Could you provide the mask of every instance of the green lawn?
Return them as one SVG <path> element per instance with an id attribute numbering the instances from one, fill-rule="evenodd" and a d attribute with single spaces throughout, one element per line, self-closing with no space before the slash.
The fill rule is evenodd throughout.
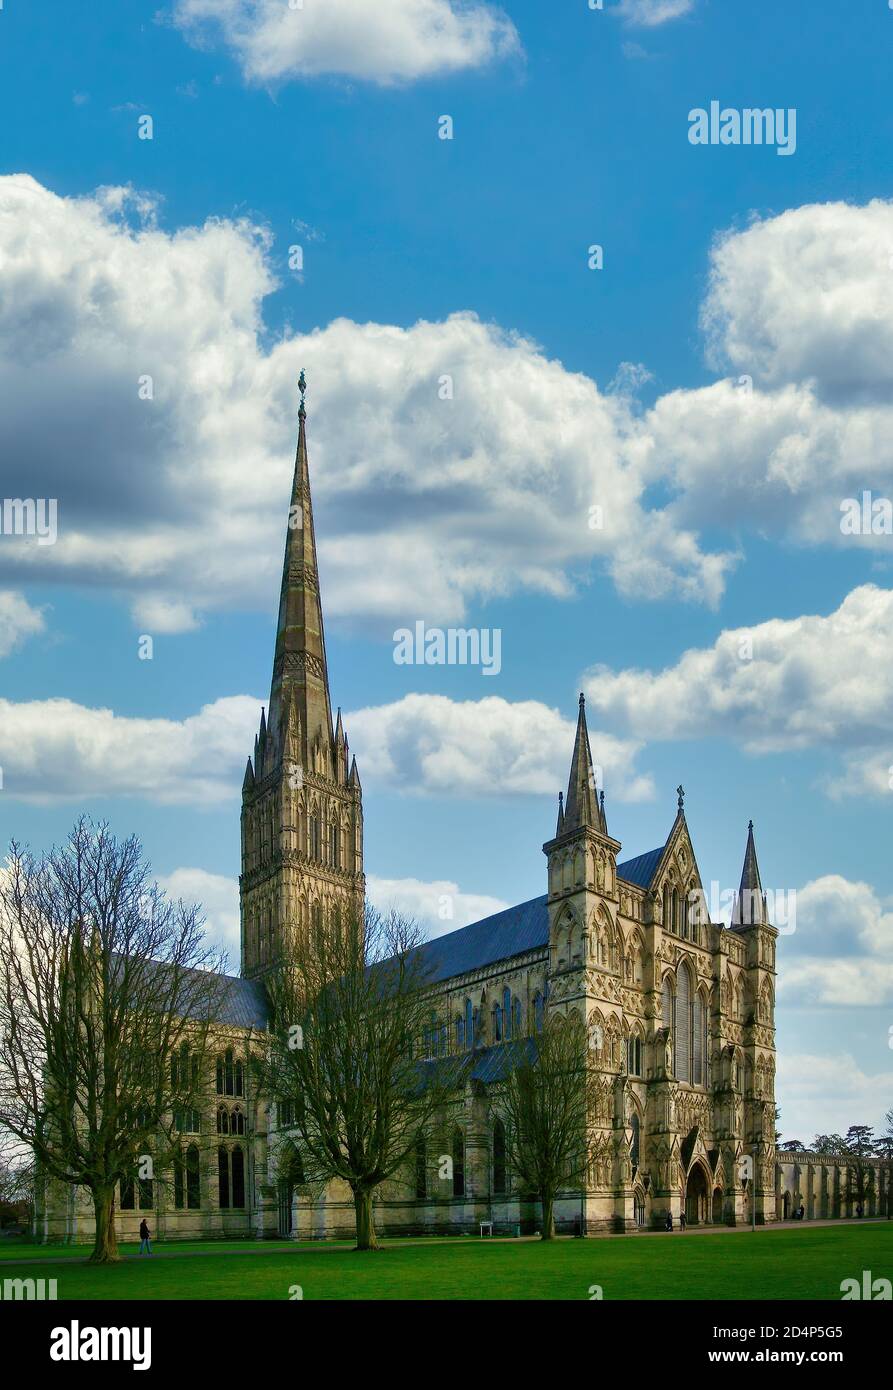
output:
<path id="1" fill-rule="evenodd" d="M 893 1223 L 847 1225 L 709 1235 L 681 1234 L 582 1240 L 563 1239 L 552 1244 L 449 1239 L 417 1244 L 392 1243 L 379 1253 L 358 1255 L 347 1245 L 283 1246 L 222 1245 L 198 1248 L 170 1244 L 156 1249 L 181 1254 L 169 1259 L 128 1259 L 118 1266 L 95 1268 L 72 1260 L 84 1251 L 68 1251 L 64 1264 L 52 1264 L 32 1257 L 0 1268 L 0 1279 L 31 1276 L 58 1279 L 58 1299 L 290 1299 L 292 1286 L 300 1285 L 304 1299 L 521 1300 L 588 1300 L 591 1285 L 601 1285 L 604 1299 L 840 1299 L 840 1281 L 871 1269 L 873 1277 L 893 1277 Z"/>

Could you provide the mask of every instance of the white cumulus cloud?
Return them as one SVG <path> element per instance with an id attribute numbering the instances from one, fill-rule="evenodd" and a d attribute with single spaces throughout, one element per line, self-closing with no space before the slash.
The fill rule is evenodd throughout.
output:
<path id="1" fill-rule="evenodd" d="M 30 605 L 20 592 L 8 591 L 0 591 L 0 658 L 7 656 L 27 638 L 45 631 L 45 622 L 42 612 Z"/>
<path id="2" fill-rule="evenodd" d="M 782 1139 L 798 1139 L 808 1147 L 817 1133 L 845 1133 L 850 1125 L 864 1123 L 874 1125 L 882 1133 L 884 1115 L 890 1104 L 890 1097 L 893 1092 L 893 1064 L 870 1073 L 863 1070 L 848 1051 L 831 1055 L 794 1053 L 783 1050 L 778 1055 L 778 1070 L 776 1080 L 776 1097 L 780 1104 Z"/>
<path id="3" fill-rule="evenodd" d="M 386 85 L 467 69 L 475 69 L 521 52 L 520 40 L 513 24 L 499 7 L 477 0 L 362 0 L 308 0 L 297 6 L 282 0 L 175 0 L 173 22 L 191 39 L 203 45 L 219 37 L 235 53 L 247 81 L 270 84 L 331 74 Z"/>
<path id="4" fill-rule="evenodd" d="M 796 894 L 796 931 L 779 939 L 779 1000 L 804 1006 L 874 1007 L 893 1005 L 893 902 L 883 900 L 869 883 L 849 880 L 839 874 L 826 874 L 808 883 Z"/>
<path id="5" fill-rule="evenodd" d="M 662 739 L 721 735 L 735 740 L 750 752 L 782 751 L 832 743 L 860 748 L 893 736 L 893 592 L 868 583 L 851 591 L 832 614 L 769 620 L 746 628 L 724 630 L 711 647 L 687 650 L 676 663 L 658 672 L 631 668 L 616 673 L 601 665 L 587 671 L 583 684 L 593 709 L 638 737 Z"/>
<path id="6" fill-rule="evenodd" d="M 367 878 L 367 895 L 372 904 L 383 913 L 394 907 L 401 914 L 418 922 L 429 938 L 445 934 L 500 911 L 510 905 L 502 900 L 488 895 L 463 892 L 455 882 L 447 880 L 422 881 L 415 878 L 388 879 L 369 874 Z"/>
<path id="7" fill-rule="evenodd" d="M 228 969 L 233 973 L 237 973 L 241 947 L 238 879 L 215 873 L 196 867 L 179 867 L 169 874 L 158 876 L 158 883 L 172 901 L 182 900 L 186 906 L 200 905 L 204 916 L 206 934 L 215 944 L 225 949 L 228 956 Z"/>
<path id="8" fill-rule="evenodd" d="M 628 24 L 646 27 L 656 27 L 690 13 L 694 8 L 695 0 L 622 0 L 617 12 Z"/>
<path id="9" fill-rule="evenodd" d="M 393 703 L 352 712 L 348 717 L 351 745 L 362 750 L 361 776 L 375 778 L 409 793 L 475 797 L 489 795 L 555 793 L 565 787 L 576 725 L 557 711 L 537 701 L 509 702 L 497 696 L 474 701 L 456 701 L 441 695 L 410 694 Z M 607 800 L 640 801 L 654 796 L 653 780 L 632 766 L 641 744 L 590 730 L 594 762 L 600 765 Z"/>
<path id="10" fill-rule="evenodd" d="M 260 716 L 260 702 L 245 696 L 221 698 L 183 720 L 121 716 L 106 708 L 89 708 L 64 698 L 17 703 L 0 699 L 0 761 L 4 775 L 4 796 L 35 802 L 80 801 L 95 797 L 138 796 L 159 802 L 204 805 L 238 796 L 242 775 Z"/>

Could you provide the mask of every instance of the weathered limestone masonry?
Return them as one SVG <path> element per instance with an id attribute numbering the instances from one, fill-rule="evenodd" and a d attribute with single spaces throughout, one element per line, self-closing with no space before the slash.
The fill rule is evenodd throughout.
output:
<path id="1" fill-rule="evenodd" d="M 425 945 L 432 982 L 431 1022 L 419 1044 L 428 1058 L 471 1054 L 469 1081 L 413 1157 L 412 1169 L 381 1192 L 376 1211 L 378 1228 L 395 1233 L 476 1231 L 483 1220 L 499 1231 L 535 1230 L 538 1206 L 512 1191 L 501 1128 L 488 1100 L 489 1088 L 514 1049 L 532 1046 L 549 1010 L 576 1011 L 586 1022 L 599 1091 L 586 1190 L 563 1194 L 555 1208 L 560 1231 L 630 1231 L 685 1214 L 690 1224 L 750 1222 L 770 1222 L 793 1213 L 803 1201 L 807 1218 L 854 1214 L 842 1158 L 775 1153 L 775 929 L 768 920 L 751 825 L 731 929 L 710 922 L 698 896 L 701 879 L 678 788 L 677 814 L 663 845 L 618 864 L 621 844 L 608 833 L 603 794 L 599 799 L 581 695 L 566 800 L 561 797 L 555 835 L 545 843 L 547 893 Z M 144 1214 L 158 1237 L 181 1238 L 250 1236 L 317 1237 L 354 1233 L 354 1206 L 348 1189 L 334 1183 L 323 1195 L 307 1196 L 279 1160 L 290 1118 L 253 1091 L 248 1052 L 261 1044 L 268 1017 L 263 980 L 297 927 L 357 911 L 364 900 L 362 791 L 340 715 L 332 719 L 312 509 L 303 390 L 270 695 L 242 784 L 241 977 L 230 979 L 208 1109 L 184 1130 L 180 1178 L 136 1184 L 119 1193 L 119 1233 L 132 1240 Z M 92 1240 L 92 1205 L 51 1184 L 38 1209 L 37 1232 L 47 1239 Z M 887 1210 L 889 1174 L 875 1161 L 866 1215 Z M 754 1181 L 742 1179 L 747 1157 L 753 1162 Z"/>

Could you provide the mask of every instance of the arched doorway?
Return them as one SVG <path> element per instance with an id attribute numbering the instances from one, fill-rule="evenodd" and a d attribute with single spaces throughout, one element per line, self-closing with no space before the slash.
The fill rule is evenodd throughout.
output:
<path id="1" fill-rule="evenodd" d="M 278 1185 L 278 1233 L 281 1237 L 290 1238 L 294 1232 L 295 1197 L 305 1181 L 300 1155 L 292 1145 L 281 1156 L 280 1179 Z"/>
<path id="2" fill-rule="evenodd" d="M 293 1229 L 293 1195 L 294 1189 L 292 1183 L 287 1180 L 280 1180 L 278 1187 L 278 1234 L 282 1237 L 290 1237 Z"/>
<path id="3" fill-rule="evenodd" d="M 712 1207 L 712 1220 L 713 1224 L 722 1224 L 723 1220 L 723 1194 L 721 1189 L 717 1187 L 713 1190 Z"/>
<path id="4" fill-rule="evenodd" d="M 698 1162 L 689 1173 L 686 1187 L 684 1208 L 687 1224 L 691 1226 L 708 1222 L 708 1188 L 705 1174 L 702 1166 Z"/>
<path id="5" fill-rule="evenodd" d="M 790 1193 L 786 1190 L 783 1195 L 783 1220 L 787 1221 L 790 1216 Z"/>

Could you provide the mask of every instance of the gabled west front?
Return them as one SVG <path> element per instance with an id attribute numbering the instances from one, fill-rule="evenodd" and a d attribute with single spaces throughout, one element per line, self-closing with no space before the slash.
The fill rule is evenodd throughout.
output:
<path id="1" fill-rule="evenodd" d="M 520 1050 L 532 1049 L 549 1011 L 576 1011 L 585 1021 L 599 1088 L 586 1189 L 564 1193 L 555 1208 L 558 1231 L 630 1230 L 686 1215 L 688 1223 L 768 1222 L 787 1214 L 799 1194 L 775 1153 L 775 929 L 768 920 L 751 824 L 731 929 L 709 921 L 680 788 L 675 819 L 662 846 L 622 860 L 620 842 L 609 833 L 603 794 L 599 797 L 581 694 L 566 797 L 560 796 L 556 832 L 544 845 L 547 893 L 424 945 L 431 982 L 431 1023 L 417 1044 L 426 1058 L 471 1054 L 461 1087 L 431 1133 L 421 1138 L 407 1172 L 379 1192 L 375 1223 L 383 1232 L 476 1231 L 481 1220 L 507 1231 L 538 1229 L 536 1200 L 514 1190 L 506 1163 L 505 1136 L 488 1100 L 492 1083 Z M 261 1044 L 268 1017 L 264 976 L 288 950 L 290 932 L 361 910 L 364 898 L 362 789 L 340 715 L 332 717 L 310 486 L 302 376 L 297 452 L 285 548 L 270 696 L 246 769 L 242 790 L 241 976 L 229 979 L 227 1007 L 219 1020 L 214 1102 L 183 1129 L 183 1161 L 174 1178 L 123 1184 L 118 1201 L 119 1232 L 129 1238 L 146 1212 L 159 1237 L 352 1235 L 354 1200 L 339 1184 L 309 1195 L 279 1157 L 289 1151 L 289 1111 L 254 1093 L 248 1055 Z M 38 1212 L 38 1229 L 47 1239 L 92 1239 L 92 1209 L 82 1198 L 50 1184 Z M 814 1213 L 841 1215 L 846 1171 L 821 1186 Z"/>

